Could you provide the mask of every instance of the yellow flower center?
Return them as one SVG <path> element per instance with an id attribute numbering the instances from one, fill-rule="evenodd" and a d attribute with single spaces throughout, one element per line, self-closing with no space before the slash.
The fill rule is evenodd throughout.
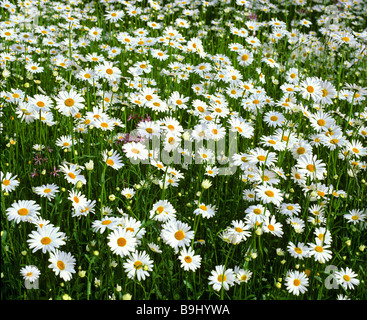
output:
<path id="1" fill-rule="evenodd" d="M 22 208 L 18 210 L 18 214 L 22 216 L 24 216 L 28 214 L 29 212 L 30 211 L 26 208 Z"/>
<path id="2" fill-rule="evenodd" d="M 65 263 L 63 261 L 59 260 L 58 262 L 57 260 L 57 266 L 60 270 L 64 270 L 65 268 Z"/>
<path id="3" fill-rule="evenodd" d="M 69 174 L 68 172 L 68 176 L 72 179 L 75 179 L 76 177 L 74 173 L 70 172 Z"/>
<path id="4" fill-rule="evenodd" d="M 192 258 L 190 256 L 186 256 L 184 259 L 186 263 L 191 263 L 192 262 Z"/>
<path id="5" fill-rule="evenodd" d="M 316 251 L 320 253 L 323 252 L 323 248 L 320 246 L 316 246 L 315 248 L 315 252 Z"/>
<path id="6" fill-rule="evenodd" d="M 134 268 L 137 269 L 141 269 L 143 265 L 141 261 L 136 261 L 134 264 Z"/>
<path id="7" fill-rule="evenodd" d="M 348 275 L 344 275 L 343 278 L 345 281 L 349 282 L 351 280 L 349 276 Z"/>
<path id="8" fill-rule="evenodd" d="M 180 241 L 184 239 L 185 238 L 185 234 L 182 230 L 178 230 L 180 231 L 177 231 L 174 235 L 175 238 Z"/>
<path id="9" fill-rule="evenodd" d="M 307 86 L 307 88 L 306 88 L 309 93 L 313 93 L 314 91 L 314 87 L 312 86 Z"/>
<path id="10" fill-rule="evenodd" d="M 126 239 L 122 237 L 120 238 L 118 238 L 117 241 L 117 245 L 121 247 L 124 247 L 127 243 Z"/>
<path id="11" fill-rule="evenodd" d="M 219 283 L 220 282 L 221 283 L 226 281 L 226 276 L 224 274 L 220 274 L 222 275 L 219 275 L 217 279 Z"/>
<path id="12" fill-rule="evenodd" d="M 51 239 L 48 237 L 44 237 L 41 239 L 41 243 L 44 245 L 49 245 L 51 243 Z"/>
<path id="13" fill-rule="evenodd" d="M 256 208 L 256 209 L 253 210 L 253 212 L 257 215 L 261 214 L 262 213 L 261 209 Z"/>
<path id="14" fill-rule="evenodd" d="M 297 247 L 293 249 L 295 250 L 294 251 L 298 254 L 302 254 L 302 252 L 303 252 L 301 248 Z"/>
<path id="15" fill-rule="evenodd" d="M 265 194 L 269 197 L 274 197 L 274 192 L 270 190 L 266 190 L 268 191 L 265 191 Z"/>
<path id="16" fill-rule="evenodd" d="M 301 283 L 302 282 L 298 279 L 294 279 L 293 283 L 295 287 L 296 286 L 299 286 Z"/>
<path id="17" fill-rule="evenodd" d="M 75 101 L 73 99 L 69 98 L 64 101 L 65 106 L 70 107 L 72 107 L 75 103 Z"/>

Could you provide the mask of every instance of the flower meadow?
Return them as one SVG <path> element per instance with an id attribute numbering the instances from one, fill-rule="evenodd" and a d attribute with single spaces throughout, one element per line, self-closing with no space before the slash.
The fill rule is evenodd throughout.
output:
<path id="1" fill-rule="evenodd" d="M 367 4 L 366 0 L 307 1 L 303 0 L 178 0 L 30 1 L 2 0 L 0 29 L 1 191 L 1 300 L 366 300 L 367 235 L 367 99 Z"/>

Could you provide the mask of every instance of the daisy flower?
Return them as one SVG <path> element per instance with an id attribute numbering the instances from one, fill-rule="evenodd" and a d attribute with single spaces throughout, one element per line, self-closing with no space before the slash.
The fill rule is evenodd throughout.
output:
<path id="1" fill-rule="evenodd" d="M 28 100 L 29 105 L 33 107 L 35 111 L 39 112 L 41 110 L 46 111 L 44 112 L 50 111 L 53 105 L 53 102 L 51 98 L 45 95 L 41 94 L 37 94 L 32 97 L 29 97 Z"/>
<path id="2" fill-rule="evenodd" d="M 87 69 L 83 69 L 81 70 L 76 74 L 76 78 L 83 81 L 87 81 L 89 84 L 93 85 L 93 81 L 94 83 L 96 81 L 96 77 L 95 73 L 92 69 L 88 68 Z"/>
<path id="3" fill-rule="evenodd" d="M 109 10 L 111 11 L 106 11 L 106 14 L 104 15 L 106 20 L 112 22 L 116 22 L 120 20 L 124 17 L 125 14 L 124 11 L 120 10 L 114 11 Z"/>
<path id="4" fill-rule="evenodd" d="M 114 151 L 104 151 L 102 154 L 103 162 L 105 163 L 109 166 L 116 170 L 118 170 L 124 166 L 123 162 L 122 161 L 122 157 L 118 154 L 116 150 L 112 150 Z"/>
<path id="5" fill-rule="evenodd" d="M 290 151 L 291 151 L 294 158 L 297 159 L 301 156 L 306 154 L 311 155 L 312 153 L 312 147 L 306 140 L 302 140 L 302 139 L 295 143 Z"/>
<path id="6" fill-rule="evenodd" d="M 351 142 L 348 141 L 347 143 L 346 150 L 351 152 L 352 155 L 358 159 L 358 158 L 363 157 L 367 155 L 367 147 L 363 147 L 363 145 L 360 141 L 356 140 L 355 140 Z"/>
<path id="7" fill-rule="evenodd" d="M 243 191 L 243 199 L 247 201 L 252 202 L 257 200 L 257 191 L 256 193 L 255 189 L 246 189 L 244 190 Z"/>
<path id="8" fill-rule="evenodd" d="M 334 125 L 335 121 L 329 114 L 324 112 L 320 110 L 315 114 L 310 115 L 310 117 L 309 117 L 312 127 L 318 132 L 323 131 L 327 131 L 327 129 Z"/>
<path id="9" fill-rule="evenodd" d="M 84 98 L 77 92 L 73 90 L 75 89 L 71 89 L 69 92 L 65 91 L 60 91 L 57 97 L 55 98 L 56 102 L 56 106 L 55 108 L 62 114 L 66 116 L 72 116 L 74 117 L 84 106 Z"/>
<path id="10" fill-rule="evenodd" d="M 154 137 L 152 136 L 159 136 L 160 134 L 161 129 L 159 124 L 157 122 L 149 121 L 142 121 L 138 123 L 137 128 L 138 134 L 143 137 L 145 137 L 151 139 Z"/>
<path id="11" fill-rule="evenodd" d="M 283 234 L 282 225 L 281 223 L 277 222 L 275 216 L 268 216 L 264 219 L 262 228 L 265 233 L 270 233 L 278 237 L 282 237 Z"/>
<path id="12" fill-rule="evenodd" d="M 75 271 L 74 266 L 75 268 L 76 259 L 71 255 L 73 254 L 61 251 L 60 251 L 56 249 L 55 251 L 50 253 L 50 257 L 48 261 L 50 262 L 49 266 L 48 267 L 50 268 L 55 272 L 56 276 L 60 276 L 64 281 L 70 281 L 72 277 L 72 274 L 76 272 Z"/>
<path id="13" fill-rule="evenodd" d="M 134 197 L 135 193 L 136 193 L 134 189 L 130 188 L 123 188 L 125 189 L 121 190 L 121 195 L 122 195 L 127 199 L 132 199 Z"/>
<path id="14" fill-rule="evenodd" d="M 187 109 L 188 107 L 188 105 L 189 97 L 184 97 L 183 95 L 176 91 L 174 91 L 169 98 L 169 102 L 173 104 L 175 106 L 180 109 Z"/>
<path id="15" fill-rule="evenodd" d="M 169 220 L 174 219 L 176 216 L 176 210 L 168 200 L 160 200 L 155 203 L 150 211 L 150 219 L 157 221 L 165 222 Z"/>
<path id="16" fill-rule="evenodd" d="M 78 191 L 73 189 L 69 191 L 69 194 L 68 199 L 73 202 L 72 203 L 74 209 L 78 209 L 85 206 L 87 202 L 87 200 L 86 196 L 81 193 L 81 191 Z"/>
<path id="17" fill-rule="evenodd" d="M 61 147 L 63 149 L 67 149 L 72 148 L 73 143 L 71 134 L 67 136 L 62 136 L 58 138 L 57 139 L 55 142 L 56 146 Z M 76 144 L 76 141 L 73 142 Z"/>
<path id="18" fill-rule="evenodd" d="M 131 252 L 134 252 L 137 244 L 137 240 L 135 236 L 130 232 L 120 227 L 119 227 L 111 232 L 108 236 L 108 241 L 109 239 L 108 245 L 111 249 L 113 253 L 118 255 L 122 257 L 127 255 Z"/>
<path id="19" fill-rule="evenodd" d="M 103 65 L 97 65 L 95 68 L 95 70 L 96 74 L 100 75 L 100 76 L 109 81 L 118 81 L 121 77 L 121 70 L 114 66 L 112 62 L 105 61 L 104 60 Z"/>
<path id="20" fill-rule="evenodd" d="M 353 270 L 348 267 L 344 268 L 346 269 L 343 268 L 339 271 L 335 271 L 335 277 L 340 285 L 342 285 L 346 290 L 350 289 L 354 289 L 354 287 L 359 285 L 360 281 L 355 277 L 359 276 Z"/>
<path id="21" fill-rule="evenodd" d="M 213 217 L 215 215 L 216 211 L 216 210 L 215 206 L 208 204 L 210 205 L 204 205 L 206 204 L 203 203 L 199 204 L 198 208 L 194 210 L 194 214 L 197 215 L 202 215 L 203 217 L 208 219 Z"/>
<path id="22" fill-rule="evenodd" d="M 287 288 L 288 292 L 298 296 L 300 293 L 302 294 L 307 291 L 307 288 L 309 284 L 309 281 L 306 274 L 303 272 L 297 271 L 289 271 L 286 278 L 285 284 Z"/>
<path id="23" fill-rule="evenodd" d="M 215 267 L 215 270 L 212 270 L 211 274 L 209 277 L 209 285 L 212 285 L 214 290 L 216 291 L 220 291 L 223 286 L 224 290 L 228 291 L 230 287 L 234 285 L 236 277 L 234 272 L 232 268 L 227 269 L 226 270 L 224 265 L 219 265 Z"/>
<path id="24" fill-rule="evenodd" d="M 293 242 L 289 242 L 287 248 L 288 252 L 290 253 L 292 257 L 297 258 L 302 260 L 303 259 L 307 257 L 308 257 L 309 252 L 309 248 L 303 243 L 302 242 L 298 242 L 296 246 Z"/>
<path id="25" fill-rule="evenodd" d="M 123 265 L 124 268 L 127 273 L 128 278 L 132 279 L 136 277 L 138 281 L 145 280 L 149 275 L 149 271 L 150 273 L 153 269 L 153 262 L 145 251 L 140 252 L 138 251 L 134 251 L 136 252 L 132 252 Z"/>
<path id="26" fill-rule="evenodd" d="M 193 249 L 189 248 L 183 247 L 180 252 L 178 259 L 181 263 L 181 267 L 186 271 L 196 271 L 196 269 L 200 268 L 202 259 L 199 255 L 195 255 L 195 251 Z"/>
<path id="27" fill-rule="evenodd" d="M 344 214 L 344 218 L 347 219 L 348 222 L 353 224 L 356 225 L 356 224 L 364 221 L 367 215 L 366 213 L 362 213 L 364 212 L 360 209 L 351 209 L 348 214 Z"/>
<path id="28" fill-rule="evenodd" d="M 36 219 L 40 213 L 41 207 L 33 200 L 19 200 L 19 201 L 12 204 L 11 207 L 7 208 L 6 211 L 7 218 L 9 221 L 13 221 L 18 224 L 21 222 L 29 222 L 33 219 Z"/>
<path id="29" fill-rule="evenodd" d="M 333 103 L 333 99 L 335 99 L 337 95 L 337 91 L 333 84 L 328 81 L 320 81 L 321 91 L 322 91 L 322 95 L 320 99 L 320 103 L 326 105 L 331 104 Z"/>
<path id="30" fill-rule="evenodd" d="M 264 118 L 263 119 L 267 125 L 271 126 L 272 127 L 278 127 L 283 125 L 285 121 L 285 118 L 283 114 L 279 112 L 275 111 L 269 111 L 264 114 Z"/>
<path id="31" fill-rule="evenodd" d="M 277 162 L 277 157 L 275 152 L 270 152 L 258 147 L 249 151 L 248 161 L 252 164 L 265 165 L 265 166 L 270 167 L 275 164 L 276 160 Z"/>
<path id="32" fill-rule="evenodd" d="M 65 234 L 59 231 L 59 227 L 56 227 L 50 224 L 48 224 L 34 231 L 29 235 L 29 239 L 27 241 L 31 250 L 33 248 L 32 252 L 35 252 L 41 249 L 43 253 L 52 252 L 57 249 L 61 246 L 65 244 Z"/>
<path id="33" fill-rule="evenodd" d="M 161 254 L 162 252 L 162 251 L 159 246 L 154 243 L 148 243 L 148 248 L 149 246 L 150 250 L 156 253 L 157 253 Z"/>
<path id="34" fill-rule="evenodd" d="M 286 81 L 294 84 L 298 84 L 299 80 L 299 70 L 296 68 L 291 68 L 287 71 L 286 72 L 285 77 Z"/>
<path id="35" fill-rule="evenodd" d="M 297 168 L 298 168 L 300 172 L 313 179 L 323 180 L 324 178 L 324 173 L 326 173 L 326 165 L 320 160 L 318 160 L 316 155 L 309 154 L 305 154 L 301 156 L 297 159 L 296 169 Z"/>
<path id="36" fill-rule="evenodd" d="M 260 185 L 256 187 L 256 194 L 258 198 L 259 199 L 263 201 L 263 203 L 272 203 L 276 205 L 277 206 L 279 206 L 283 200 L 283 196 L 281 190 L 276 188 L 269 185 L 267 186 Z"/>
<path id="37" fill-rule="evenodd" d="M 298 204 L 286 203 L 282 203 L 280 207 L 280 212 L 285 215 L 290 216 L 298 215 L 301 210 L 301 206 Z"/>
<path id="38" fill-rule="evenodd" d="M 316 102 L 317 102 L 321 99 L 322 95 L 322 93 L 319 79 L 315 77 L 307 77 L 305 80 L 300 83 L 300 92 L 302 96 L 302 98 L 308 100 L 311 98 Z"/>
<path id="39" fill-rule="evenodd" d="M 233 220 L 235 221 L 232 221 L 231 225 L 227 230 L 228 234 L 235 238 L 237 240 L 232 239 L 233 242 L 238 243 L 246 240 L 251 234 L 248 230 L 251 229 L 251 225 L 245 223 L 245 221 L 237 220 Z"/>
<path id="40" fill-rule="evenodd" d="M 106 115 L 93 120 L 93 123 L 95 127 L 102 130 L 103 131 L 110 131 L 114 130 L 115 124 L 113 119 Z"/>
<path id="41" fill-rule="evenodd" d="M 321 263 L 324 263 L 328 261 L 332 258 L 332 251 L 327 248 L 330 248 L 330 245 L 323 244 L 323 241 L 316 238 L 316 243 L 309 243 L 308 245 L 310 249 L 309 254 L 309 256 L 313 256 L 315 260 Z"/>
<path id="42" fill-rule="evenodd" d="M 149 157 L 149 153 L 147 148 L 142 143 L 138 142 L 129 142 L 131 143 L 126 143 L 123 147 L 123 149 L 129 159 L 133 159 L 134 161 L 139 160 L 147 160 Z"/>
<path id="43" fill-rule="evenodd" d="M 94 200 L 87 200 L 85 204 L 75 207 L 74 206 L 74 210 L 72 214 L 73 217 L 87 216 L 90 213 L 95 213 L 95 209 L 96 201 Z"/>
<path id="44" fill-rule="evenodd" d="M 31 61 L 27 63 L 25 67 L 27 71 L 29 71 L 31 73 L 39 73 L 43 72 L 44 68 L 45 67 L 41 67 L 39 63 Z"/>
<path id="45" fill-rule="evenodd" d="M 194 237 L 194 231 L 192 231 L 190 226 L 187 224 L 178 220 L 169 220 L 164 226 L 163 230 L 161 231 L 161 235 L 164 241 L 169 245 L 176 250 L 181 247 L 188 246 Z"/>
<path id="46" fill-rule="evenodd" d="M 140 244 L 140 239 L 143 238 L 143 237 L 146 232 L 145 228 L 143 227 L 141 221 L 134 219 L 136 218 L 130 217 L 123 217 L 121 220 L 122 227 L 127 231 L 131 232 L 137 240 L 137 243 Z"/>
<path id="47" fill-rule="evenodd" d="M 292 216 L 287 219 L 287 223 L 289 223 L 292 227 L 296 233 L 303 233 L 305 226 L 305 224 L 303 220 L 297 217 L 294 217 Z"/>
<path id="48" fill-rule="evenodd" d="M 64 164 L 60 166 L 60 171 L 64 173 L 64 176 L 67 181 L 75 185 L 80 181 L 84 184 L 86 184 L 86 180 L 84 176 L 85 175 L 80 174 L 81 170 L 79 166 L 74 164 L 66 165 L 68 164 Z"/>
<path id="49" fill-rule="evenodd" d="M 255 205 L 252 205 L 250 206 L 245 210 L 246 218 L 254 224 L 259 224 L 263 222 L 267 214 L 268 216 L 269 212 L 270 211 L 265 211 L 265 207 L 263 205 L 259 204 Z"/>
<path id="50" fill-rule="evenodd" d="M 16 188 L 20 183 L 17 179 L 17 175 L 13 175 L 12 173 L 8 172 L 4 175 L 5 174 L 1 171 L 0 173 L 1 177 L 0 176 L 1 184 L 1 191 L 4 192 L 9 193 L 15 190 Z"/>
<path id="51" fill-rule="evenodd" d="M 31 282 L 29 283 L 34 283 L 35 281 L 39 279 L 39 277 L 41 274 L 40 270 L 36 267 L 31 265 L 28 265 L 22 268 L 21 267 L 20 273 L 24 280 Z"/>
<path id="52" fill-rule="evenodd" d="M 121 220 L 115 217 L 110 217 L 106 216 L 101 219 L 102 220 L 97 220 L 93 221 L 92 226 L 94 232 L 100 232 L 101 234 L 105 232 L 105 230 L 110 229 L 108 230 L 113 230 L 117 228 Z"/>
<path id="53" fill-rule="evenodd" d="M 316 239 L 318 239 L 324 243 L 325 244 L 329 245 L 332 243 L 332 239 L 330 231 L 328 230 L 324 227 L 316 227 L 314 231 L 314 235 L 316 236 Z"/>
<path id="54" fill-rule="evenodd" d="M 252 277 L 253 273 L 249 270 L 243 269 L 241 269 L 237 267 L 234 269 L 235 277 L 236 277 L 235 282 L 239 284 L 243 283 L 247 283 Z"/>
<path id="55" fill-rule="evenodd" d="M 245 49 L 242 49 L 238 51 L 237 60 L 240 66 L 250 66 L 253 61 L 254 60 L 252 52 L 249 51 Z"/>
<path id="56" fill-rule="evenodd" d="M 35 193 L 42 197 L 46 197 L 49 200 L 53 199 L 58 191 L 59 193 L 59 188 L 56 184 L 52 183 L 53 184 L 46 184 L 35 188 Z"/>

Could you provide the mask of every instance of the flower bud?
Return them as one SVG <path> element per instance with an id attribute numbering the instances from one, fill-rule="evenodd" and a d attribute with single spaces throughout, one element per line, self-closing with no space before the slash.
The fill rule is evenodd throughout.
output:
<path id="1" fill-rule="evenodd" d="M 92 171 L 94 168 L 94 164 L 93 160 L 90 160 L 90 161 L 84 164 L 86 169 L 89 171 Z"/>

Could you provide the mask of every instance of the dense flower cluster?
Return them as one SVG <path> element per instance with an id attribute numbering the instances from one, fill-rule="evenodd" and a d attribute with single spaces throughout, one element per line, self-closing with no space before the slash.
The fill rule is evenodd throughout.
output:
<path id="1" fill-rule="evenodd" d="M 344 259 L 345 241 L 351 238 L 364 249 L 367 211 L 366 157 L 367 117 L 366 58 L 367 31 L 366 26 L 367 4 L 365 0 L 312 1 L 192 0 L 72 1 L 20 1 L 16 4 L 2 0 L 0 5 L 3 18 L 0 24 L 1 113 L 2 155 L 1 165 L 2 229 L 11 235 L 11 255 L 2 255 L 3 264 L 12 264 L 21 279 L 40 281 L 49 268 L 65 282 L 73 281 L 87 269 L 88 286 L 94 277 L 96 289 L 106 281 L 106 293 L 111 294 L 111 286 L 155 280 L 178 274 L 189 291 L 202 293 L 210 287 L 213 296 L 223 297 L 235 286 L 237 298 L 241 298 L 243 285 L 251 292 L 262 283 L 265 270 L 278 289 L 285 287 L 283 294 L 296 295 L 309 294 L 318 284 L 316 279 L 329 263 L 340 266 L 334 277 L 344 293 L 357 288 L 362 276 L 360 267 L 366 264 L 366 256 L 357 261 Z M 97 243 L 104 258 L 99 261 L 97 249 L 93 257 L 90 251 Z M 102 282 L 96 278 L 117 267 Z M 82 287 L 89 297 L 91 288 Z M 194 286 L 190 281 L 187 273 L 192 273 Z M 157 298 L 161 295 L 158 289 L 153 289 Z M 165 283 L 160 291 L 168 290 Z"/>

